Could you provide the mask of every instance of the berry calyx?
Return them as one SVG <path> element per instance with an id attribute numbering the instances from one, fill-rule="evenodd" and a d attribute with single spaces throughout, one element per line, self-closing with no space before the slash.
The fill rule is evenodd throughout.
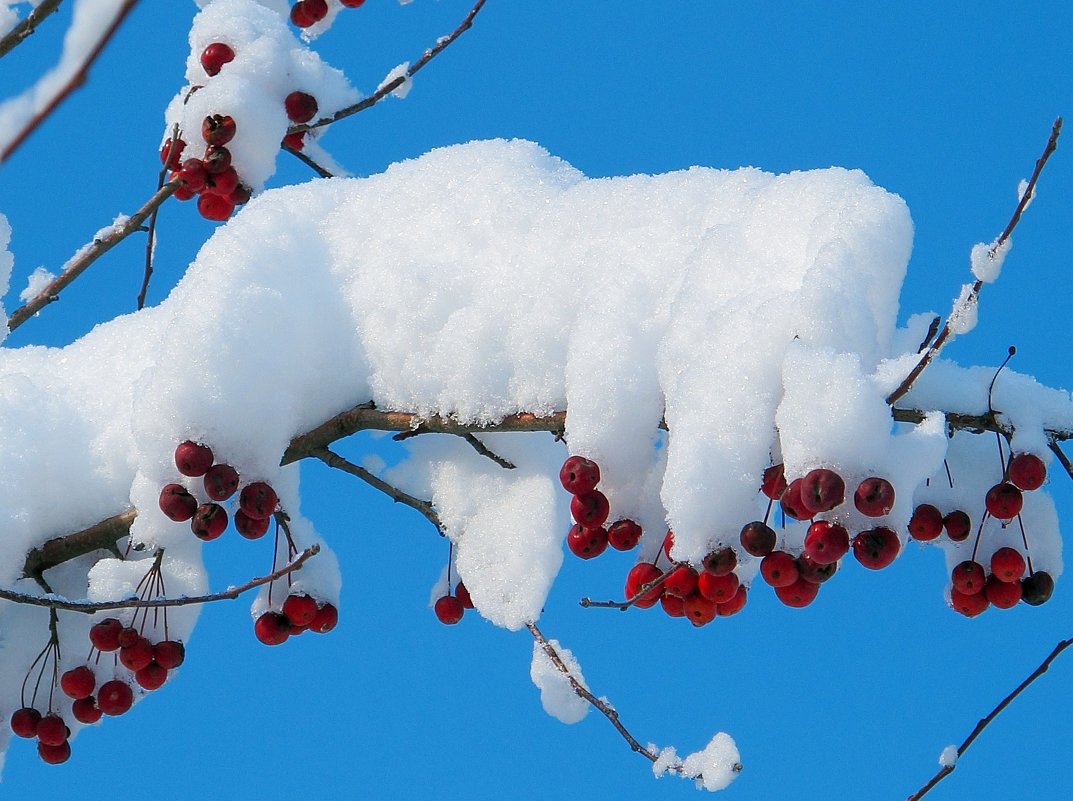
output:
<path id="1" fill-rule="evenodd" d="M 607 529 L 608 543 L 617 550 L 626 551 L 633 549 L 638 543 L 642 535 L 642 528 L 631 519 L 618 520 Z"/>
<path id="2" fill-rule="evenodd" d="M 183 485 L 173 483 L 165 486 L 161 491 L 159 498 L 159 507 L 166 517 L 176 522 L 184 522 L 191 519 L 197 511 L 198 503 L 195 497 L 191 495 Z"/>
<path id="3" fill-rule="evenodd" d="M 776 546 L 777 538 L 776 532 L 772 528 L 760 521 L 754 521 L 745 525 L 740 532 L 740 543 L 748 554 L 758 557 L 762 557 L 772 552 Z"/>
<path id="4" fill-rule="evenodd" d="M 254 632 L 257 639 L 264 644 L 271 646 L 281 644 L 288 638 L 291 626 L 290 622 L 283 614 L 273 611 L 266 611 L 255 620 Z"/>
<path id="5" fill-rule="evenodd" d="M 318 111 L 318 105 L 316 100 L 313 96 L 303 92 L 297 91 L 289 93 L 284 101 L 285 110 L 289 119 L 295 123 L 306 123 L 315 117 Z"/>
<path id="6" fill-rule="evenodd" d="M 567 537 L 567 543 L 569 550 L 581 559 L 590 559 L 598 556 L 606 550 L 608 543 L 608 532 L 600 526 L 592 527 L 584 526 L 580 523 L 576 523 L 569 531 Z"/>
<path id="7" fill-rule="evenodd" d="M 1022 599 L 1027 605 L 1038 606 L 1049 600 L 1053 592 L 1054 586 L 1054 581 L 1050 574 L 1044 571 L 1037 571 L 1021 580 L 1022 592 Z"/>
<path id="8" fill-rule="evenodd" d="M 133 693 L 131 687 L 121 680 L 116 679 L 105 683 L 99 689 L 97 697 L 97 704 L 103 714 L 117 716 L 123 714 L 129 710 L 133 703 Z"/>
<path id="9" fill-rule="evenodd" d="M 1046 467 L 1042 459 L 1032 453 L 1021 453 L 1012 457 L 1008 466 L 1007 473 L 1008 480 L 1020 489 L 1026 491 L 1033 491 L 1039 488 L 1046 479 Z"/>
<path id="10" fill-rule="evenodd" d="M 335 606 L 330 603 L 326 603 L 318 608 L 313 620 L 309 626 L 309 630 L 321 634 L 326 633 L 334 629 L 337 624 L 338 618 L 338 612 Z"/>
<path id="11" fill-rule="evenodd" d="M 23 707 L 14 712 L 10 720 L 10 727 L 14 734 L 21 737 L 28 738 L 32 738 L 36 736 L 37 727 L 42 719 L 40 712 L 32 707 Z"/>
<path id="12" fill-rule="evenodd" d="M 316 615 L 317 609 L 316 601 L 311 596 L 303 595 L 290 595 L 285 599 L 282 609 L 283 614 L 293 626 L 308 627 L 313 621 Z"/>
<path id="13" fill-rule="evenodd" d="M 204 489 L 212 501 L 224 501 L 231 497 L 237 489 L 240 481 L 238 472 L 228 464 L 215 464 L 204 474 Z"/>
<path id="14" fill-rule="evenodd" d="M 572 499 L 570 508 L 572 516 L 576 522 L 586 527 L 591 528 L 602 526 L 607 519 L 610 511 L 609 503 L 605 495 L 597 489 L 583 495 L 577 495 Z"/>
<path id="15" fill-rule="evenodd" d="M 900 551 L 900 544 L 897 534 L 889 528 L 883 527 L 876 528 L 858 533 L 853 539 L 852 547 L 854 555 L 858 562 L 868 569 L 878 570 L 888 566 L 895 560 Z"/>
<path id="16" fill-rule="evenodd" d="M 575 455 L 567 458 L 564 462 L 559 475 L 563 487 L 573 495 L 583 495 L 593 491 L 600 480 L 600 471 L 597 462 Z"/>
<path id="17" fill-rule="evenodd" d="M 908 524 L 908 530 L 911 537 L 919 541 L 929 541 L 937 538 L 943 529 L 943 517 L 939 509 L 930 504 L 921 504 L 916 507 Z"/>
<path id="18" fill-rule="evenodd" d="M 1021 490 L 1009 482 L 1003 482 L 992 487 L 985 496 L 985 506 L 991 515 L 1001 520 L 1010 520 L 1020 512 L 1023 505 L 1023 496 Z"/>
<path id="19" fill-rule="evenodd" d="M 705 571 L 717 576 L 722 576 L 730 573 L 737 567 L 737 556 L 733 549 L 725 547 L 713 551 L 709 553 L 704 557 L 703 564 Z"/>
<path id="20" fill-rule="evenodd" d="M 224 64 L 231 62 L 235 57 L 234 50 L 229 46 L 223 43 L 217 42 L 209 45 L 202 53 L 200 59 L 202 66 L 209 77 L 216 76 L 221 70 Z"/>
<path id="21" fill-rule="evenodd" d="M 804 552 L 816 563 L 822 565 L 832 564 L 842 558 L 849 551 L 849 538 L 848 531 L 841 525 L 825 520 L 814 522 L 810 527 L 804 541 Z"/>
<path id="22" fill-rule="evenodd" d="M 863 480 L 859 485 L 854 494 L 854 506 L 863 514 L 870 517 L 880 517 L 889 513 L 895 503 L 895 492 L 893 486 L 888 480 L 878 477 L 870 477 Z"/>
<path id="23" fill-rule="evenodd" d="M 446 625 L 453 625 L 458 623 L 462 619 L 464 612 L 464 608 L 461 602 L 456 596 L 446 595 L 441 597 L 435 602 L 434 609 L 436 616 L 440 622 Z"/>
<path id="24" fill-rule="evenodd" d="M 207 503 L 199 505 L 191 522 L 191 528 L 196 537 L 204 541 L 211 541 L 222 535 L 227 528 L 228 518 L 226 510 L 217 503 Z"/>
<path id="25" fill-rule="evenodd" d="M 1026 566 L 1024 557 L 1016 550 L 1010 547 L 1002 547 L 992 555 L 990 563 L 991 572 L 996 579 L 1003 582 L 1019 582 L 1024 574 Z"/>
<path id="26" fill-rule="evenodd" d="M 943 525 L 950 540 L 956 542 L 960 542 L 966 540 L 971 532 L 971 521 L 967 513 L 961 510 L 954 510 L 947 514 L 943 519 Z"/>
<path id="27" fill-rule="evenodd" d="M 278 496 L 272 487 L 264 482 L 253 482 L 242 489 L 240 496 L 240 509 L 249 517 L 255 519 L 266 519 L 272 516 L 278 504 Z"/>
<path id="28" fill-rule="evenodd" d="M 659 579 L 663 573 L 655 564 L 647 562 L 639 562 L 628 572 L 625 584 L 625 596 L 627 600 L 632 600 L 642 589 L 646 585 Z M 643 608 L 649 608 L 659 601 L 662 591 L 662 585 L 651 589 L 635 601 L 633 605 Z"/>
<path id="29" fill-rule="evenodd" d="M 774 551 L 764 557 L 760 566 L 761 575 L 765 582 L 775 588 L 786 587 L 797 581 L 799 577 L 798 567 L 795 558 L 784 551 Z"/>
<path id="30" fill-rule="evenodd" d="M 808 510 L 813 514 L 829 511 L 842 503 L 845 496 L 845 483 L 839 474 L 829 469 L 819 468 L 811 471 L 803 478 L 800 490 L 801 501 Z"/>
<path id="31" fill-rule="evenodd" d="M 954 590 L 965 595 L 971 595 L 979 593 L 985 585 L 986 575 L 983 566 L 972 560 L 966 560 L 955 566 L 951 575 L 951 579 Z"/>
<path id="32" fill-rule="evenodd" d="M 760 490 L 764 495 L 773 500 L 779 500 L 787 487 L 787 482 L 784 472 L 784 465 L 780 463 L 769 467 L 763 473 Z"/>
<path id="33" fill-rule="evenodd" d="M 67 671 L 61 676 L 60 685 L 63 692 L 69 697 L 76 700 L 91 696 L 96 685 L 96 677 L 88 666 L 83 665 Z"/>

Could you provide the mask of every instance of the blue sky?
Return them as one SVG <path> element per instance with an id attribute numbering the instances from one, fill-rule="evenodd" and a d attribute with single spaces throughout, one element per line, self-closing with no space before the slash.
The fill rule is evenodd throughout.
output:
<path id="1" fill-rule="evenodd" d="M 739 5 L 713 2 L 521 3 L 490 0 L 474 28 L 419 74 L 411 93 L 337 125 L 323 143 L 356 174 L 370 174 L 436 146 L 497 136 L 532 138 L 591 176 L 748 165 L 778 171 L 838 165 L 858 168 L 907 200 L 917 238 L 902 301 L 903 313 L 946 309 L 968 274 L 968 249 L 1000 232 L 1057 115 L 1069 113 L 1073 76 L 1068 68 L 1073 11 L 1048 4 L 906 2 L 891 8 L 848 3 Z M 117 795 L 149 791 L 159 798 L 289 799 L 346 796 L 395 799 L 692 798 L 697 791 L 675 778 L 653 781 L 647 766 L 597 714 L 570 728 L 545 715 L 528 675 L 532 641 L 467 617 L 458 627 L 441 627 L 424 604 L 448 550 L 424 519 L 345 478 L 310 465 L 302 481 L 306 510 L 339 554 L 345 580 L 339 629 L 268 650 L 253 639 L 245 600 L 206 608 L 178 678 L 127 715 L 77 738 L 69 764 L 44 767 L 23 741 L 10 750 L 0 791 L 13 798 L 62 799 L 86 784 Z M 720 729 L 735 736 L 746 768 L 725 798 L 904 798 L 934 772 L 941 748 L 960 739 L 1070 631 L 1073 600 L 1064 580 L 1049 605 L 963 619 L 944 607 L 942 554 L 912 547 L 892 568 L 877 574 L 849 568 L 805 611 L 783 608 L 770 593 L 758 593 L 742 614 L 697 631 L 654 613 L 579 609 L 578 597 L 616 594 L 632 556 L 608 555 L 591 564 L 567 559 L 540 624 L 576 652 L 592 690 L 611 699 L 638 739 L 695 751 Z M 0 172 L 0 208 L 12 224 L 16 272 L 7 309 L 35 265 L 55 269 L 117 213 L 133 211 L 154 190 L 163 107 L 180 85 L 193 2 L 141 3 L 77 95 Z M 1051 162 L 997 284 L 984 290 L 979 327 L 945 354 L 965 364 L 997 364 L 1017 344 L 1014 368 L 1053 386 L 1072 387 L 1066 318 L 1073 162 L 1066 142 Z M 1073 734 L 1073 657 L 1067 656 L 990 727 L 931 798 L 1055 797 L 1069 785 L 1064 771 Z M 412 60 L 466 14 L 467 1 L 370 2 L 342 17 L 316 48 L 367 92 L 398 62 Z M 65 344 L 105 319 L 131 311 L 141 281 L 143 242 L 134 236 L 93 267 L 54 305 L 11 337 L 5 345 Z M 162 299 L 214 226 L 173 202 L 163 209 L 151 303 Z M 64 12 L 0 64 L 0 87 L 12 92 L 56 56 Z M 262 570 L 240 546 L 221 542 L 206 552 L 214 588 L 237 583 Z M 1067 527 L 1071 482 L 1054 474 L 1050 486 Z M 276 183 L 307 180 L 307 169 L 283 157 Z M 360 439 L 345 449 L 355 456 L 374 446 Z"/>

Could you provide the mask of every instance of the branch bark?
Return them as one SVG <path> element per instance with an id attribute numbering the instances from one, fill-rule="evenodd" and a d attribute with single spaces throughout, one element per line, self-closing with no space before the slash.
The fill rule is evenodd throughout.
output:
<path id="1" fill-rule="evenodd" d="M 0 40 L 0 59 L 24 41 L 35 32 L 37 27 L 47 17 L 56 11 L 63 0 L 44 0 L 37 7 L 33 9 Z"/>

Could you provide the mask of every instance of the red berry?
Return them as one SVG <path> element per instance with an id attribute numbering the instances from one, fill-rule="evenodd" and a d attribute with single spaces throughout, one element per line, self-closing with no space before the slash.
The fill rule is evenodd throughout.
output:
<path id="1" fill-rule="evenodd" d="M 972 560 L 966 560 L 956 565 L 952 572 L 951 579 L 954 590 L 964 595 L 971 595 L 979 593 L 984 587 L 986 576 L 983 566 Z"/>
<path id="2" fill-rule="evenodd" d="M 233 167 L 231 154 L 227 147 L 220 145 L 208 146 L 203 160 L 207 183 L 211 180 L 215 194 L 228 195 L 232 189 L 226 192 L 221 191 L 219 183 L 216 177 Z M 235 175 L 237 185 L 237 171 Z M 209 176 L 213 176 L 210 180 Z"/>
<path id="3" fill-rule="evenodd" d="M 105 618 L 92 626 L 89 633 L 90 642 L 101 651 L 113 651 L 119 648 L 119 635 L 123 627 L 122 623 L 114 618 Z"/>
<path id="4" fill-rule="evenodd" d="M 631 569 L 627 575 L 625 586 L 625 596 L 627 600 L 631 600 L 640 593 L 643 587 L 662 577 L 662 571 L 652 563 L 646 562 L 639 562 Z M 635 601 L 633 605 L 643 608 L 648 608 L 657 603 L 662 593 L 662 585 L 651 589 Z"/>
<path id="5" fill-rule="evenodd" d="M 192 193 L 200 192 L 205 186 L 208 174 L 204 163 L 201 159 L 192 158 L 184 161 L 176 176 L 183 184 L 183 188 Z M 210 460 L 205 470 L 211 465 L 211 450 L 210 455 Z M 203 471 L 194 475 L 203 475 Z M 182 467 L 179 472 L 183 472 Z"/>
<path id="6" fill-rule="evenodd" d="M 779 600 L 785 605 L 796 608 L 801 608 L 809 605 L 818 594 L 819 584 L 813 583 L 800 576 L 796 581 L 787 586 L 775 587 L 775 593 Z"/>
<path id="7" fill-rule="evenodd" d="M 829 511 L 842 503 L 845 495 L 845 483 L 839 474 L 829 469 L 819 468 L 809 472 L 802 480 L 800 491 L 801 500 L 804 506 L 813 514 Z"/>
<path id="8" fill-rule="evenodd" d="M 665 593 L 660 596 L 660 603 L 665 613 L 671 617 L 681 617 L 685 616 L 684 604 L 685 598 Z"/>
<path id="9" fill-rule="evenodd" d="M 206 185 L 202 196 L 209 195 L 219 196 L 222 200 L 227 200 L 229 204 L 233 206 L 228 199 L 239 185 L 239 178 L 237 172 L 233 166 L 228 166 L 218 172 L 208 172 Z M 232 207 L 228 214 L 234 211 Z"/>
<path id="10" fill-rule="evenodd" d="M 284 101 L 286 112 L 289 119 L 295 123 L 306 123 L 315 117 L 318 111 L 318 105 L 316 100 L 313 96 L 303 92 L 297 91 L 289 93 Z"/>
<path id="11" fill-rule="evenodd" d="M 204 477 L 204 488 L 212 501 L 224 501 L 231 497 L 237 489 L 240 481 L 238 472 L 231 466 L 224 464 L 216 464 L 207 471 Z"/>
<path id="12" fill-rule="evenodd" d="M 888 480 L 878 477 L 870 477 L 863 480 L 859 485 L 854 495 L 854 504 L 858 511 L 867 516 L 878 517 L 888 514 L 895 503 L 895 492 L 893 486 Z"/>
<path id="13" fill-rule="evenodd" d="M 567 537 L 567 545 L 571 552 L 583 559 L 590 559 L 598 556 L 606 550 L 608 543 L 608 532 L 600 526 L 592 527 L 584 526 L 580 523 L 576 523 L 569 531 Z"/>
<path id="14" fill-rule="evenodd" d="M 153 656 L 153 646 L 146 638 L 140 637 L 134 644 L 120 648 L 119 658 L 120 662 L 131 671 L 137 672 L 152 662 Z"/>
<path id="15" fill-rule="evenodd" d="M 821 565 L 825 565 L 835 563 L 849 551 L 849 538 L 848 531 L 841 525 L 825 520 L 814 522 L 810 527 L 804 541 L 804 551 L 812 560 Z"/>
<path id="16" fill-rule="evenodd" d="M 72 713 L 75 719 L 82 723 L 89 724 L 95 723 L 100 720 L 103 713 L 97 705 L 95 697 L 91 696 L 74 701 L 72 705 Z"/>
<path id="17" fill-rule="evenodd" d="M 133 693 L 130 686 L 119 679 L 107 682 L 99 688 L 97 699 L 98 708 L 105 714 L 115 716 L 121 715 L 129 710 L 133 702 Z"/>
<path id="18" fill-rule="evenodd" d="M 434 609 L 436 615 L 440 622 L 447 625 L 453 625 L 458 623 L 462 619 L 464 612 L 464 608 L 461 602 L 456 596 L 446 595 L 441 597 L 435 602 Z"/>
<path id="19" fill-rule="evenodd" d="M 161 147 L 160 156 L 161 163 L 165 165 L 169 170 L 178 170 L 182 163 L 182 153 L 185 148 L 185 142 L 181 139 L 176 139 L 173 149 L 173 139 L 167 138 Z"/>
<path id="20" fill-rule="evenodd" d="M 159 507 L 166 517 L 176 522 L 184 522 L 191 519 L 197 511 L 198 502 L 183 485 L 173 483 L 165 486 L 161 491 L 159 498 Z"/>
<path id="21" fill-rule="evenodd" d="M 735 552 L 730 547 L 724 547 L 711 552 L 704 557 L 703 564 L 705 571 L 714 575 L 719 576 L 726 575 L 732 572 L 737 566 L 737 557 Z"/>
<path id="22" fill-rule="evenodd" d="M 365 0 L 340 0 L 341 5 L 345 7 L 352 8 L 357 8 L 364 4 Z"/>
<path id="23" fill-rule="evenodd" d="M 961 510 L 954 510 L 947 514 L 943 519 L 943 524 L 948 536 L 951 541 L 958 542 L 965 541 L 971 532 L 971 521 L 967 513 Z"/>
<path id="24" fill-rule="evenodd" d="M 316 614 L 308 629 L 316 633 L 326 633 L 334 629 L 337 624 L 338 618 L 338 612 L 335 606 L 330 603 L 325 603 L 317 609 Z"/>
<path id="25" fill-rule="evenodd" d="M 737 613 L 746 605 L 748 596 L 748 588 L 741 584 L 733 597 L 729 601 L 717 604 L 717 612 L 719 616 L 730 616 Z"/>
<path id="26" fill-rule="evenodd" d="M 227 528 L 228 518 L 226 510 L 217 503 L 205 503 L 198 507 L 191 522 L 191 528 L 196 537 L 204 541 L 211 541 L 222 535 Z"/>
<path id="27" fill-rule="evenodd" d="M 820 584 L 824 583 L 832 577 L 838 570 L 838 562 L 822 564 L 812 559 L 807 552 L 801 554 L 796 561 L 798 569 L 799 577 L 814 584 Z"/>
<path id="28" fill-rule="evenodd" d="M 252 198 L 251 189 L 240 182 L 233 191 L 227 196 L 229 201 L 237 206 L 246 204 Z"/>
<path id="29" fill-rule="evenodd" d="M 897 534 L 889 528 L 882 527 L 860 532 L 854 537 L 852 546 L 854 555 L 860 564 L 869 569 L 878 570 L 890 565 L 898 555 L 901 547 Z"/>
<path id="30" fill-rule="evenodd" d="M 1024 574 L 1026 566 L 1024 557 L 1016 550 L 1010 547 L 1002 547 L 995 552 L 991 558 L 990 564 L 991 572 L 997 580 L 1005 582 L 1019 582 Z"/>
<path id="31" fill-rule="evenodd" d="M 264 644 L 272 646 L 283 643 L 289 637 L 290 623 L 284 615 L 274 611 L 265 611 L 255 622 L 254 631 L 256 638 Z"/>
<path id="32" fill-rule="evenodd" d="M 266 519 L 272 516 L 278 504 L 278 496 L 272 487 L 264 482 L 254 482 L 244 487 L 240 495 L 240 508 L 248 517 L 256 519 Z"/>
<path id="33" fill-rule="evenodd" d="M 96 685 L 96 677 L 88 666 L 83 665 L 67 671 L 61 676 L 60 683 L 61 688 L 66 695 L 73 699 L 82 699 L 92 695 Z"/>
<path id="34" fill-rule="evenodd" d="M 220 146 L 225 145 L 233 139 L 237 131 L 237 124 L 231 115 L 215 114 L 205 117 L 202 124 L 202 133 L 204 141 L 211 146 Z"/>
<path id="35" fill-rule="evenodd" d="M 1014 456 L 1010 461 L 1007 472 L 1008 480 L 1020 489 L 1026 491 L 1032 491 L 1038 489 L 1044 482 L 1046 478 L 1046 466 L 1038 456 L 1028 453 L 1022 453 Z"/>
<path id="36" fill-rule="evenodd" d="M 642 528 L 636 523 L 628 518 L 617 521 L 608 528 L 608 542 L 614 548 L 621 551 L 629 551 L 637 545 L 642 535 Z"/>
<path id="37" fill-rule="evenodd" d="M 989 604 L 986 593 L 982 592 L 977 592 L 973 594 L 965 594 L 954 588 L 951 592 L 951 606 L 958 612 L 968 617 L 974 617 L 986 610 Z"/>
<path id="38" fill-rule="evenodd" d="M 48 764 L 61 764 L 65 762 L 69 759 L 71 752 L 69 742 L 65 741 L 58 745 L 49 745 L 43 742 L 39 742 L 37 748 L 39 756 L 42 760 Z"/>
<path id="39" fill-rule="evenodd" d="M 293 133 L 288 134 L 282 139 L 282 144 L 287 146 L 297 151 L 303 150 L 306 131 Z"/>
<path id="40" fill-rule="evenodd" d="M 1037 571 L 1021 580 L 1022 592 L 1022 599 L 1027 605 L 1038 606 L 1049 600 L 1053 592 L 1054 581 L 1050 574 L 1044 571 Z"/>
<path id="41" fill-rule="evenodd" d="M 328 10 L 326 0 L 301 0 L 304 4 L 306 9 L 305 13 L 316 22 L 325 18 Z"/>
<path id="42" fill-rule="evenodd" d="M 1012 608 L 1022 599 L 1022 587 L 1019 580 L 1010 582 L 1002 580 L 996 575 L 991 575 L 987 579 L 983 593 L 986 597 L 989 603 L 997 608 L 1004 609 Z"/>
<path id="43" fill-rule="evenodd" d="M 749 554 L 759 557 L 765 556 L 774 550 L 777 540 L 776 532 L 770 527 L 761 521 L 755 521 L 745 525 L 740 532 L 740 541 L 742 546 Z"/>
<path id="44" fill-rule="evenodd" d="M 119 632 L 117 640 L 119 648 L 125 648 L 130 647 L 137 643 L 142 638 L 137 629 L 130 627 L 123 627 Z"/>
<path id="45" fill-rule="evenodd" d="M 992 487 L 985 496 L 985 504 L 988 512 L 995 517 L 1002 520 L 1008 520 L 1018 515 L 1023 505 L 1023 496 L 1021 490 L 1009 482 L 1003 482 Z"/>
<path id="46" fill-rule="evenodd" d="M 764 495 L 773 500 L 779 500 L 787 487 L 787 483 L 784 472 L 784 465 L 780 463 L 769 467 L 764 471 L 760 490 Z"/>
<path id="47" fill-rule="evenodd" d="M 304 0 L 298 0 L 291 9 L 290 16 L 292 23 L 301 28 L 306 28 L 312 26 L 316 21 L 313 17 L 308 14 Z"/>
<path id="48" fill-rule="evenodd" d="M 201 63 L 207 74 L 211 77 L 217 75 L 221 70 L 223 65 L 231 61 L 235 58 L 235 54 L 232 48 L 225 44 L 217 42 L 211 44 L 202 52 L 201 59 Z"/>
<path id="49" fill-rule="evenodd" d="M 583 495 L 577 495 L 572 499 L 570 508 L 573 518 L 578 523 L 590 528 L 602 526 L 609 516 L 609 502 L 602 492 L 595 490 Z"/>
<path id="50" fill-rule="evenodd" d="M 600 480 L 600 471 L 597 462 L 575 455 L 567 458 L 560 471 L 560 480 L 564 488 L 573 495 L 583 495 L 593 491 Z"/>
<path id="51" fill-rule="evenodd" d="M 683 601 L 683 613 L 695 627 L 699 627 L 707 624 L 714 620 L 718 613 L 718 606 L 716 602 L 711 600 L 698 592 L 691 595 Z"/>
<path id="52" fill-rule="evenodd" d="M 168 670 L 155 662 L 150 662 L 149 664 L 135 672 L 135 680 L 142 688 L 149 691 L 156 690 L 164 684 L 167 678 Z"/>
<path id="53" fill-rule="evenodd" d="M 198 195 L 196 191 L 184 184 L 180 184 L 173 196 L 180 201 L 187 201 Z M 168 181 L 174 181 L 179 180 L 178 173 L 172 173 Z"/>
<path id="54" fill-rule="evenodd" d="M 468 590 L 462 581 L 460 581 L 456 584 L 455 591 L 455 595 L 466 609 L 473 609 L 474 607 L 470 594 Z"/>
<path id="55" fill-rule="evenodd" d="M 311 596 L 304 595 L 291 595 L 286 598 L 282 608 L 282 612 L 293 626 L 308 627 L 315 618 L 317 610 L 316 602 Z"/>
<path id="56" fill-rule="evenodd" d="M 674 546 L 674 531 L 668 530 L 662 544 L 662 550 L 664 555 L 669 559 L 671 558 L 671 552 Z"/>
<path id="57" fill-rule="evenodd" d="M 235 512 L 234 519 L 235 527 L 239 534 L 245 538 L 253 540 L 261 537 L 267 532 L 271 522 L 271 518 L 259 519 L 254 519 L 247 516 L 241 509 Z"/>
<path id="58" fill-rule="evenodd" d="M 790 482 L 780 498 L 780 505 L 785 515 L 796 520 L 806 520 L 812 517 L 812 513 L 805 505 L 801 497 L 802 479 L 798 478 Z"/>
<path id="59" fill-rule="evenodd" d="M 185 661 L 185 648 L 182 642 L 171 640 L 164 640 L 153 645 L 153 661 L 167 670 L 172 670 L 177 668 Z"/>
<path id="60" fill-rule="evenodd" d="M 41 719 L 37 726 L 36 734 L 39 741 L 47 745 L 58 746 L 67 741 L 69 736 L 68 729 L 62 717 L 55 714 L 49 714 Z"/>
<path id="61" fill-rule="evenodd" d="M 700 595 L 716 603 L 724 603 L 730 601 L 736 593 L 740 583 L 736 574 L 732 573 L 721 575 L 715 575 L 708 572 L 700 573 L 697 582 L 697 589 Z"/>
<path id="62" fill-rule="evenodd" d="M 780 551 L 775 551 L 765 556 L 761 562 L 760 570 L 762 578 L 770 585 L 776 588 L 790 586 L 799 579 L 799 573 L 796 561 L 790 554 Z"/>
<path id="63" fill-rule="evenodd" d="M 663 585 L 665 595 L 672 595 L 684 599 L 694 592 L 698 585 L 698 572 L 688 565 L 680 565 L 671 571 Z"/>
<path id="64" fill-rule="evenodd" d="M 921 504 L 916 507 L 908 524 L 908 530 L 911 537 L 920 541 L 929 541 L 938 537 L 943 528 L 943 517 L 941 513 L 935 506 L 928 504 Z"/>
<path id="65" fill-rule="evenodd" d="M 42 718 L 39 711 L 30 707 L 23 707 L 14 712 L 10 720 L 10 726 L 13 732 L 18 736 L 26 738 L 32 738 L 36 736 L 37 727 Z"/>
<path id="66" fill-rule="evenodd" d="M 225 197 L 206 191 L 199 195 L 197 205 L 199 213 L 206 219 L 214 221 L 226 221 L 234 211 L 234 205 Z"/>

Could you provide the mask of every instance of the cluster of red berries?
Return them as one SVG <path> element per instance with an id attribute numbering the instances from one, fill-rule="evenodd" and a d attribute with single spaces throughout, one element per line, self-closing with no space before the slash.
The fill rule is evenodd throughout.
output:
<path id="1" fill-rule="evenodd" d="M 308 594 L 289 594 L 283 603 L 280 611 L 269 610 L 259 616 L 254 625 L 254 633 L 258 640 L 267 645 L 279 645 L 292 636 L 296 636 L 308 631 L 320 634 L 326 633 L 335 628 L 338 620 L 338 611 L 333 604 L 326 602 L 319 602 Z"/>
<path id="2" fill-rule="evenodd" d="M 600 469 L 596 462 L 575 454 L 565 461 L 560 471 L 560 480 L 564 488 L 573 495 L 570 507 L 574 523 L 567 535 L 567 544 L 572 553 L 584 559 L 591 559 L 603 553 L 609 544 L 617 550 L 628 551 L 636 546 L 643 533 L 641 527 L 632 520 L 622 519 L 608 527 L 604 526 L 609 516 L 610 510 L 608 499 L 596 487 L 600 479 Z"/>
<path id="3" fill-rule="evenodd" d="M 210 501 L 201 504 L 183 484 L 171 483 L 162 488 L 159 499 L 159 505 L 163 513 L 173 521 L 182 522 L 189 520 L 194 534 L 204 541 L 214 540 L 224 533 L 228 524 L 228 511 L 219 503 L 231 499 L 240 485 L 240 475 L 231 465 L 214 463 L 214 454 L 208 446 L 188 440 L 181 443 L 175 450 L 175 462 L 180 474 L 192 478 L 203 478 L 204 490 Z M 235 529 L 246 539 L 260 539 L 267 531 L 278 504 L 278 495 L 267 482 L 254 482 L 243 487 L 239 496 L 239 508 L 234 515 Z"/>
<path id="4" fill-rule="evenodd" d="M 453 596 L 449 593 L 437 599 L 434 605 L 434 612 L 440 622 L 446 625 L 453 625 L 458 623 L 462 618 L 465 610 L 474 608 L 469 592 L 461 580 L 456 584 Z"/>
<path id="5" fill-rule="evenodd" d="M 297 27 L 304 28 L 310 27 L 325 18 L 328 12 L 327 0 L 298 0 L 292 8 L 290 14 L 290 19 Z M 339 0 L 341 5 L 348 8 L 357 8 L 363 5 L 366 0 Z"/>

